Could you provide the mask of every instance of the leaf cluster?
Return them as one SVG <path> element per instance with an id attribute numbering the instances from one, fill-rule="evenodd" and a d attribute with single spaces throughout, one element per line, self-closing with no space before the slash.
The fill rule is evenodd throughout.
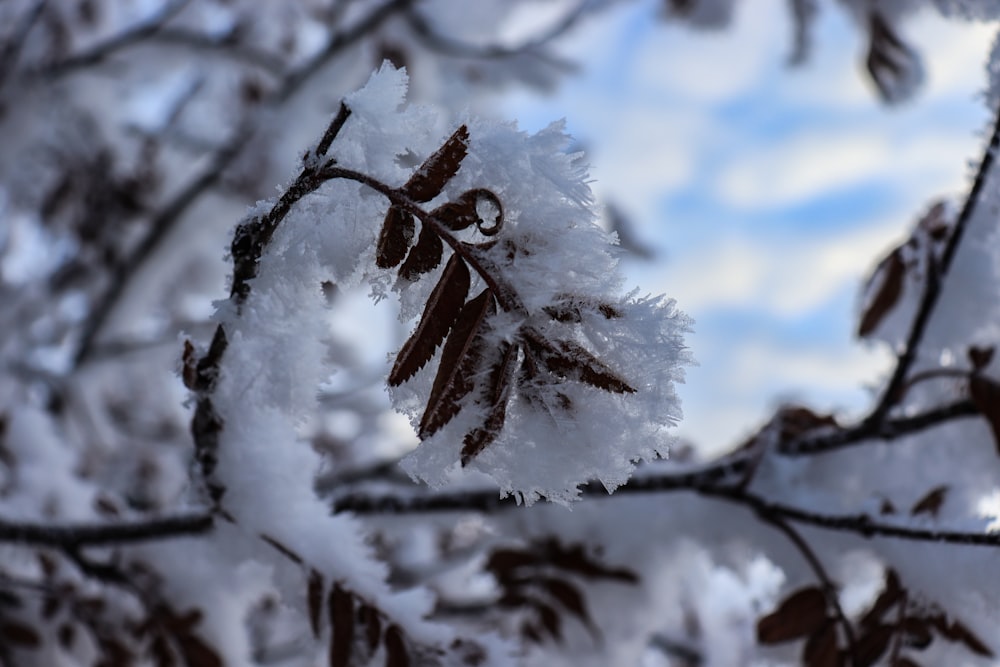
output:
<path id="1" fill-rule="evenodd" d="M 472 189 L 426 213 L 416 206 L 438 197 L 458 171 L 468 151 L 469 133 L 465 125 L 458 128 L 435 153 L 428 157 L 396 193 L 383 221 L 376 250 L 376 265 L 384 269 L 397 268 L 401 284 L 413 282 L 437 268 L 443 260 L 445 243 L 453 250 L 429 296 L 414 331 L 400 349 L 388 378 L 389 386 L 399 386 L 414 377 L 442 347 L 437 371 L 417 430 L 421 440 L 432 437 L 458 414 L 469 397 L 483 410 L 484 419 L 464 435 L 461 460 L 463 467 L 497 439 L 504 425 L 510 401 L 516 392 L 529 403 L 541 401 L 543 391 L 571 379 L 612 393 L 635 393 L 635 389 L 571 336 L 553 340 L 532 324 L 519 296 L 508 286 L 489 253 L 497 249 L 509 258 L 527 250 L 516 248 L 510 241 L 473 243 L 459 240 L 452 234 L 475 226 L 480 234 L 490 237 L 500 234 L 505 220 L 500 196 L 485 188 Z M 567 294 L 542 310 L 549 321 L 570 325 L 582 323 L 587 310 L 609 320 L 622 317 L 617 306 Z M 489 335 L 498 313 L 517 315 L 523 323 L 515 334 L 498 341 Z M 565 411 L 573 408 L 571 399 L 555 388 L 556 404 Z M 473 273 L 477 274 L 482 288 L 473 293 Z M 420 233 L 416 236 L 416 217 L 421 220 Z"/>

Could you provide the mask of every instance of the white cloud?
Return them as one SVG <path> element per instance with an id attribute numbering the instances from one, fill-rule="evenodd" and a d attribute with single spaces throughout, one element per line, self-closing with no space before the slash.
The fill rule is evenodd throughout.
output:
<path id="1" fill-rule="evenodd" d="M 828 231 L 821 235 L 765 240 L 729 235 L 679 254 L 676 260 L 663 266 L 654 276 L 651 271 L 644 276 L 676 299 L 682 309 L 694 315 L 711 310 L 751 306 L 764 315 L 789 320 L 821 307 L 843 288 L 860 287 L 861 281 L 879 257 L 900 238 L 905 229 L 898 219 L 883 219 L 860 225 L 852 232 Z"/>

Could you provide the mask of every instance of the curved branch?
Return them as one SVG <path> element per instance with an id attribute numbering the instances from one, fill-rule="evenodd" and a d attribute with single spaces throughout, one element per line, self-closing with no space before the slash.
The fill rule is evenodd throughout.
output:
<path id="1" fill-rule="evenodd" d="M 971 218 L 975 212 L 987 179 L 994 163 L 996 151 L 1000 148 L 1000 110 L 997 111 L 992 134 L 981 161 L 974 181 L 943 252 L 940 262 L 936 267 L 930 267 L 924 294 L 910 328 L 904 350 L 898 359 L 896 367 L 877 404 L 865 421 L 868 425 L 877 425 L 884 421 L 890 410 L 898 401 L 909 371 L 916 359 L 918 349 L 932 314 L 940 296 L 943 284 Z"/>

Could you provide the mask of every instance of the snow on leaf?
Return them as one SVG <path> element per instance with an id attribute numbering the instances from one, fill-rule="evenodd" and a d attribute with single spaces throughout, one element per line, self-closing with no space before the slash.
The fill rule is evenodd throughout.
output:
<path id="1" fill-rule="evenodd" d="M 486 319 L 496 311 L 496 303 L 491 291 L 487 288 L 463 307 L 445 343 L 438 370 L 419 429 L 421 440 L 430 437 L 458 413 L 460 402 L 474 387 L 470 376 L 480 362 L 483 328 Z"/>
<path id="2" fill-rule="evenodd" d="M 470 274 L 467 265 L 458 255 L 453 254 L 446 266 L 437 284 L 428 299 L 425 309 L 415 330 L 401 348 L 388 379 L 390 386 L 397 386 L 409 379 L 431 359 L 437 346 L 444 340 L 453 324 L 460 314 L 469 290 L 470 282 Z"/>
<path id="3" fill-rule="evenodd" d="M 421 203 L 429 201 L 439 194 L 450 179 L 454 177 L 466 156 L 469 138 L 469 133 L 466 125 L 461 125 L 434 154 L 427 158 L 403 187 L 402 191 L 413 200 Z"/>
<path id="4" fill-rule="evenodd" d="M 512 379 L 515 371 L 519 349 L 515 346 L 505 343 L 500 356 L 500 360 L 490 371 L 483 402 L 489 406 L 486 418 L 481 426 L 472 431 L 465 436 L 461 453 L 462 466 L 468 465 L 469 461 L 496 439 L 504 425 L 508 400 L 510 396 Z"/>
<path id="5" fill-rule="evenodd" d="M 923 80 L 923 68 L 918 54 L 898 36 L 883 16 L 877 11 L 870 14 L 870 42 L 866 65 L 882 99 L 887 103 L 892 104 L 904 101 L 914 93 Z"/>
<path id="6" fill-rule="evenodd" d="M 391 268 L 403 261 L 415 232 L 415 224 L 412 214 L 394 206 L 387 211 L 378 241 L 376 253 L 376 264 L 381 268 Z"/>
<path id="7" fill-rule="evenodd" d="M 414 281 L 422 274 L 430 271 L 437 267 L 441 262 L 443 250 L 443 241 L 433 229 L 425 225 L 421 229 L 417 243 L 413 246 L 399 270 L 399 277 L 404 280 Z"/>

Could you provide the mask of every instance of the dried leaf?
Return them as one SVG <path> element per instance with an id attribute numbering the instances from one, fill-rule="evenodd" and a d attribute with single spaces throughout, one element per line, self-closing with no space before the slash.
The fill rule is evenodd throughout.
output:
<path id="1" fill-rule="evenodd" d="M 944 501 L 949 488 L 947 485 L 942 485 L 932 489 L 920 500 L 915 504 L 911 510 L 911 516 L 916 516 L 920 514 L 929 514 L 933 517 L 937 517 L 940 508 Z"/>
<path id="2" fill-rule="evenodd" d="M 784 600 L 776 611 L 760 619 L 757 626 L 758 641 L 763 644 L 775 644 L 806 637 L 821 629 L 827 618 L 826 597 L 819 587 L 808 587 L 797 591 Z"/>
<path id="3" fill-rule="evenodd" d="M 988 421 L 998 452 L 1000 452 L 1000 384 L 983 375 L 975 374 L 970 377 L 969 386 L 970 396 L 975 407 Z"/>
<path id="4" fill-rule="evenodd" d="M 24 648 L 37 648 L 41 643 L 41 638 L 37 631 L 32 627 L 19 621 L 8 619 L 0 622 L 0 637 L 3 641 L 1 643 L 6 643 Z"/>
<path id="5" fill-rule="evenodd" d="M 568 611 L 578 618 L 594 635 L 598 635 L 598 630 L 589 616 L 584 597 L 574 585 L 561 579 L 545 577 L 540 579 L 538 583 L 544 591 L 557 601 Z"/>
<path id="6" fill-rule="evenodd" d="M 972 366 L 974 371 L 981 371 L 990 364 L 994 354 L 994 346 L 984 347 L 970 346 L 967 352 L 968 358 Z"/>
<path id="7" fill-rule="evenodd" d="M 930 623 L 939 631 L 942 636 L 952 641 L 960 642 L 964 644 L 973 652 L 983 656 L 990 657 L 994 656 L 993 651 L 985 645 L 982 641 L 960 622 L 956 621 L 949 624 L 947 619 L 942 613 L 929 618 Z"/>
<path id="8" fill-rule="evenodd" d="M 544 550 L 547 562 L 556 567 L 563 570 L 576 573 L 591 579 L 610 579 L 628 583 L 637 583 L 639 579 L 635 573 L 625 568 L 611 568 L 592 559 L 586 554 L 582 545 L 578 544 L 567 547 L 562 547 L 555 538 L 545 541 Z"/>
<path id="9" fill-rule="evenodd" d="M 362 604 L 359 610 L 359 620 L 364 627 L 366 644 L 369 651 L 374 652 L 378 645 L 381 637 L 381 622 L 378 611 L 373 607 L 367 604 Z"/>
<path id="10" fill-rule="evenodd" d="M 460 408 L 460 402 L 473 388 L 472 376 L 482 356 L 481 345 L 483 324 L 488 317 L 496 312 L 495 299 L 489 289 L 484 289 L 478 296 L 465 304 L 444 345 L 438 370 L 426 408 L 419 427 L 419 437 L 424 440 L 434 434 L 457 414 Z"/>
<path id="11" fill-rule="evenodd" d="M 354 638 L 354 611 L 352 595 L 335 583 L 328 597 L 328 612 L 332 627 L 332 636 L 329 655 L 329 667 L 349 667 L 352 650 L 352 646 Z"/>
<path id="12" fill-rule="evenodd" d="M 532 605 L 536 612 L 542 628 L 557 642 L 562 643 L 563 639 L 562 632 L 562 619 L 556 610 L 551 606 L 543 602 L 537 600 L 533 600 Z"/>
<path id="13" fill-rule="evenodd" d="M 416 202 L 428 202 L 439 194 L 450 179 L 454 177 L 467 153 L 469 135 L 467 126 L 461 125 L 435 153 L 428 157 L 401 189 L 405 194 Z"/>
<path id="14" fill-rule="evenodd" d="M 910 647 L 922 650 L 931 644 L 933 640 L 933 636 L 927 620 L 923 618 L 907 617 L 900 624 L 900 631 L 902 632 L 904 645 Z"/>
<path id="15" fill-rule="evenodd" d="M 412 214 L 398 207 L 392 206 L 387 212 L 381 229 L 376 251 L 376 266 L 386 269 L 394 267 L 401 262 L 406 255 L 414 236 L 415 230 L 415 222 Z"/>
<path id="16" fill-rule="evenodd" d="M 617 376 L 597 358 L 579 344 L 566 340 L 557 341 L 553 344 L 538 336 L 531 336 L 530 341 L 533 345 L 533 349 L 546 368 L 558 376 L 577 380 L 614 393 L 634 393 L 637 391 Z"/>
<path id="17" fill-rule="evenodd" d="M 384 643 L 386 651 L 386 667 L 409 667 L 410 663 L 410 659 L 406 647 L 402 630 L 396 624 L 392 624 L 386 630 L 384 639 Z"/>
<path id="18" fill-rule="evenodd" d="M 906 269 L 900 248 L 896 248 L 892 253 L 880 262 L 869 282 L 869 286 L 877 280 L 881 281 L 877 291 L 864 310 L 858 329 L 858 336 L 863 339 L 874 332 L 885 316 L 895 307 L 902 293 L 903 281 Z"/>
<path id="19" fill-rule="evenodd" d="M 490 371 L 483 402 L 489 406 L 487 416 L 482 426 L 472 431 L 465 436 L 461 453 L 461 466 L 465 466 L 484 449 L 495 440 L 501 431 L 505 421 L 511 383 L 516 367 L 519 351 L 517 346 L 504 343 L 501 352 L 500 360 Z"/>
<path id="20" fill-rule="evenodd" d="M 886 650 L 893 635 L 895 629 L 889 625 L 880 624 L 868 628 L 855 642 L 854 663 L 857 667 L 869 667 L 877 662 Z"/>
<path id="21" fill-rule="evenodd" d="M 421 274 L 431 271 L 440 264 L 443 252 L 443 241 L 429 226 L 423 225 L 417 243 L 411 249 L 399 270 L 399 277 L 404 280 L 413 281 L 417 280 Z"/>
<path id="22" fill-rule="evenodd" d="M 324 588 L 324 582 L 322 574 L 315 569 L 311 569 L 308 582 L 307 593 L 307 600 L 310 624 L 314 637 L 318 638 L 320 634 L 320 626 Z"/>
<path id="23" fill-rule="evenodd" d="M 417 327 L 401 348 L 388 379 L 389 386 L 397 386 L 408 380 L 431 359 L 437 347 L 445 338 L 460 313 L 467 297 L 470 284 L 470 275 L 467 265 L 457 254 L 453 254 L 450 259 L 429 298 Z"/>
<path id="24" fill-rule="evenodd" d="M 503 581 L 511 579 L 515 570 L 521 568 L 533 566 L 543 562 L 537 554 L 531 552 L 511 549 L 498 549 L 491 554 L 486 564 L 485 569 L 493 574 L 498 580 Z"/>
<path id="25" fill-rule="evenodd" d="M 826 622 L 820 629 L 810 635 L 803 647 L 802 656 L 802 662 L 805 667 L 838 667 L 841 662 L 841 656 L 837 644 L 836 624 L 831 620 Z"/>
<path id="26" fill-rule="evenodd" d="M 861 625 L 866 626 L 876 624 L 886 612 L 893 608 L 904 596 L 904 592 L 901 586 L 897 575 L 894 570 L 890 569 L 886 571 L 886 582 L 885 587 L 873 604 L 872 608 L 867 612 L 861 620 Z"/>
<path id="27" fill-rule="evenodd" d="M 197 367 L 197 358 L 195 348 L 189 339 L 185 339 L 182 354 L 182 378 L 184 386 L 191 391 L 197 390 L 197 382 L 198 378 Z"/>
<path id="28" fill-rule="evenodd" d="M 882 16 L 877 12 L 872 12 L 870 19 L 871 40 L 866 65 L 869 72 L 883 100 L 889 103 L 899 102 L 908 97 L 919 81 L 921 68 L 917 54 L 899 38 Z"/>
<path id="29" fill-rule="evenodd" d="M 224 663 L 218 653 L 200 638 L 193 634 L 187 634 L 177 638 L 177 643 L 185 662 L 188 667 L 223 667 Z"/>

